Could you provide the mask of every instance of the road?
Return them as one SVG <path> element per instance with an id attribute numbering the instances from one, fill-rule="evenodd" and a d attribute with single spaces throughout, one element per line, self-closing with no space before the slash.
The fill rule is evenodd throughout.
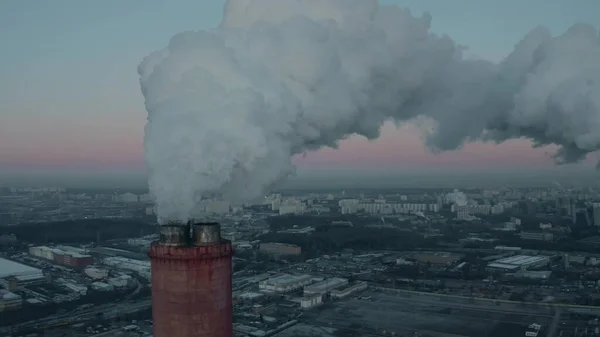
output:
<path id="1" fill-rule="evenodd" d="M 558 325 L 561 319 L 562 309 L 563 308 L 557 307 L 554 314 L 552 321 L 548 329 L 547 335 L 545 336 L 550 337 L 555 337 Z"/>
<path id="2" fill-rule="evenodd" d="M 43 329 L 65 323 L 70 325 L 95 319 L 101 313 L 103 319 L 111 319 L 119 316 L 137 312 L 151 308 L 151 299 L 143 299 L 145 300 L 129 301 L 118 303 L 108 304 L 97 306 L 83 310 L 75 310 L 64 314 L 54 315 L 41 319 L 18 324 L 13 326 L 0 329 L 0 333 L 8 333 L 12 331 L 24 329 Z"/>

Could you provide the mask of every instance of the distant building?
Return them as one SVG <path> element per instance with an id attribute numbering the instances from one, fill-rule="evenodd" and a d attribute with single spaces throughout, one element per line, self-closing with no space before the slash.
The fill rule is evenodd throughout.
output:
<path id="1" fill-rule="evenodd" d="M 107 280 L 107 283 L 115 288 L 126 288 L 131 286 L 135 283 L 134 282 L 131 276 L 127 275 L 122 275 L 117 277 L 111 278 Z"/>
<path id="2" fill-rule="evenodd" d="M 528 240 L 549 241 L 553 241 L 554 237 L 555 236 L 551 233 L 543 232 L 522 232 L 519 234 L 521 239 Z"/>
<path id="3" fill-rule="evenodd" d="M 260 243 L 259 251 L 271 254 L 284 255 L 301 255 L 301 247 L 296 245 L 280 243 Z"/>
<path id="4" fill-rule="evenodd" d="M 312 276 L 308 275 L 299 275 L 281 274 L 274 277 L 259 282 L 259 289 L 264 291 L 268 291 L 284 293 L 285 292 L 291 292 L 300 289 L 308 284 L 312 283 Z"/>
<path id="5" fill-rule="evenodd" d="M 46 278 L 42 271 L 39 269 L 31 267 L 12 261 L 0 258 L 0 284 L 9 290 L 13 290 L 20 286 L 25 285 L 37 284 L 46 282 Z"/>
<path id="6" fill-rule="evenodd" d="M 595 226 L 600 227 L 600 204 L 594 204 L 593 209 L 593 221 Z"/>
<path id="7" fill-rule="evenodd" d="M 108 277 L 108 270 L 106 269 L 102 269 L 90 267 L 91 268 L 86 268 L 84 271 L 85 275 L 93 279 L 103 279 Z"/>
<path id="8" fill-rule="evenodd" d="M 305 296 L 320 295 L 325 295 L 332 291 L 336 289 L 344 286 L 348 284 L 348 279 L 342 278 L 330 278 L 314 284 L 313 285 L 305 286 L 303 292 Z"/>
<path id="9" fill-rule="evenodd" d="M 1 289 L 0 290 L 0 312 L 2 312 L 8 310 L 13 310 L 21 308 L 22 304 L 22 300 L 21 296 L 18 295 L 7 290 Z"/>
<path id="10" fill-rule="evenodd" d="M 94 258 L 90 255 L 82 254 L 78 252 L 83 250 L 71 247 L 52 248 L 44 246 L 29 247 L 29 255 L 51 261 L 57 264 L 74 268 L 81 268 L 94 263 Z"/>
<path id="11" fill-rule="evenodd" d="M 98 291 L 110 291 L 114 290 L 114 288 L 113 286 L 106 283 L 100 282 L 95 282 L 90 285 L 90 286 L 93 290 Z"/>
<path id="12" fill-rule="evenodd" d="M 552 272 L 553 271 L 520 271 L 515 274 L 516 277 L 531 279 L 542 280 L 546 280 L 550 279 Z"/>
<path id="13" fill-rule="evenodd" d="M 357 282 L 355 283 L 350 285 L 344 288 L 336 289 L 332 290 L 330 294 L 331 298 L 343 298 L 348 296 L 354 293 L 367 289 L 367 283 L 365 282 Z"/>
<path id="14" fill-rule="evenodd" d="M 323 303 L 322 299 L 322 295 L 309 295 L 311 296 L 306 296 L 300 299 L 300 304 L 301 308 L 306 309 L 312 308 L 317 306 Z"/>
<path id="15" fill-rule="evenodd" d="M 461 260 L 465 255 L 445 252 L 415 252 L 405 257 L 408 259 L 411 259 L 418 263 L 423 264 L 428 263 L 434 265 L 449 265 L 457 262 Z"/>
<path id="16" fill-rule="evenodd" d="M 487 266 L 488 271 L 512 272 L 523 271 L 527 270 L 529 268 L 541 267 L 549 263 L 550 260 L 548 256 L 540 256 L 518 255 L 514 256 L 500 259 L 490 263 Z"/>

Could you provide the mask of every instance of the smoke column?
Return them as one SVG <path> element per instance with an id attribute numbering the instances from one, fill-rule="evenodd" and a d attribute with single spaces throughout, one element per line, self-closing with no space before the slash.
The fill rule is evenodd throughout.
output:
<path id="1" fill-rule="evenodd" d="M 455 204 L 458 206 L 466 206 L 468 203 L 468 198 L 465 193 L 456 189 L 452 192 L 447 194 L 446 197 L 448 202 L 451 203 Z"/>
<path id="2" fill-rule="evenodd" d="M 423 132 L 428 146 L 435 152 L 458 149 L 466 142 L 480 140 L 499 142 L 520 137 L 531 139 L 536 145 L 555 144 L 561 146 L 555 156 L 558 163 L 579 161 L 600 147 L 600 40 L 594 27 L 584 24 L 575 25 L 562 35 L 553 38 L 546 28 L 535 29 L 516 44 L 514 51 L 498 64 L 477 60 L 467 60 L 462 57 L 463 49 L 448 37 L 429 33 L 431 16 L 413 17 L 408 10 L 392 6 L 380 6 L 376 0 L 228 0 L 221 26 L 211 31 L 183 32 L 173 37 L 165 49 L 155 52 L 144 59 L 138 69 L 148 115 L 144 141 L 151 193 L 156 197 L 159 222 L 193 218 L 199 199 L 217 195 L 234 202 L 258 197 L 293 172 L 291 156 L 327 146 L 335 147 L 339 141 L 353 134 L 375 139 L 386 120 L 402 123 L 416 118 L 429 120 Z"/>

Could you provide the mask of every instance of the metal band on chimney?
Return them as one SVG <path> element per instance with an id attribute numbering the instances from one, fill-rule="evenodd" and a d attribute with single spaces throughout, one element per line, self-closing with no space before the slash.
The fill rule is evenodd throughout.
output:
<path id="1" fill-rule="evenodd" d="M 198 223 L 193 225 L 193 231 L 194 245 L 199 246 L 219 244 L 221 242 L 220 229 L 220 224 L 216 223 Z"/>
<path id="2" fill-rule="evenodd" d="M 172 223 L 167 225 L 161 226 L 160 233 L 160 237 L 159 241 L 161 245 L 165 246 L 178 247 L 183 247 L 189 245 L 189 225 L 185 224 L 177 223 Z"/>

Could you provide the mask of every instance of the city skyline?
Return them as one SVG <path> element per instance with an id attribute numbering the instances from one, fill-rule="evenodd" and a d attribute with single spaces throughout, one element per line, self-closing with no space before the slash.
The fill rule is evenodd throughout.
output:
<path id="1" fill-rule="evenodd" d="M 0 88 L 1 114 L 3 122 L 0 126 L 0 167 L 9 170 L 36 169 L 106 170 L 143 170 L 143 129 L 146 117 L 136 69 L 141 59 L 150 52 L 166 45 L 170 37 L 179 31 L 205 29 L 217 26 L 221 17 L 223 1 L 206 2 L 178 1 L 167 5 L 158 1 L 132 2 L 107 1 L 85 4 L 64 0 L 34 6 L 30 3 L 16 2 L 0 4 L 1 37 L 7 42 L 7 52 L 0 57 Z M 516 1 L 505 1 L 500 4 L 483 1 L 465 1 L 451 5 L 437 1 L 398 1 L 379 1 L 410 8 L 416 16 L 427 10 L 433 15 L 432 32 L 439 34 L 447 34 L 461 44 L 469 46 L 468 57 L 499 61 L 512 50 L 512 46 L 529 31 L 539 25 L 547 26 L 556 36 L 577 22 L 588 22 L 598 27 L 598 19 L 591 14 L 600 11 L 600 4 L 592 1 L 580 1 L 581 6 L 574 8 L 565 1 L 532 1 L 526 6 Z M 442 165 L 458 169 L 510 168 L 515 167 L 532 168 L 552 166 L 552 147 L 532 149 L 528 140 L 512 140 L 500 145 L 475 143 L 466 145 L 462 150 L 435 155 L 425 148 L 416 127 L 406 124 L 398 130 L 390 123 L 383 127 L 381 139 L 369 142 L 360 137 L 351 137 L 341 143 L 339 149 L 326 149 L 295 158 L 295 163 L 302 169 L 351 167 L 364 168 L 409 168 Z M 591 166 L 598 158 L 594 156 L 585 162 Z M 512 24 L 507 28 L 505 21 L 508 16 Z"/>

